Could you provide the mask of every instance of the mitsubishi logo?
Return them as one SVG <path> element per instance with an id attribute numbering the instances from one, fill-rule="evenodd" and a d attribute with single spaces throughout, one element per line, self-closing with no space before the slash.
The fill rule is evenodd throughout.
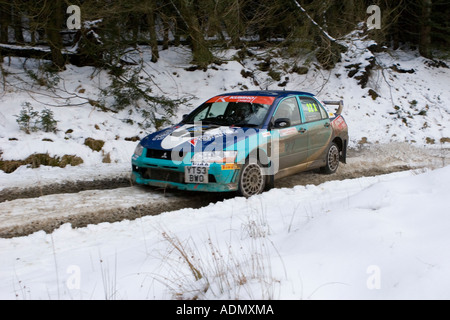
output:
<path id="1" fill-rule="evenodd" d="M 167 152 L 166 152 L 160 157 L 163 159 L 167 159 L 168 157 Z"/>

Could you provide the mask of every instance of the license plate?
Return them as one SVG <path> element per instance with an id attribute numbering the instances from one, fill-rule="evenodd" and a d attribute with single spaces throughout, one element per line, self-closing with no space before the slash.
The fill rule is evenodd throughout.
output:
<path id="1" fill-rule="evenodd" d="M 185 167 L 185 182 L 188 183 L 202 184 L 206 184 L 209 182 L 208 179 L 209 168 L 207 167 Z"/>

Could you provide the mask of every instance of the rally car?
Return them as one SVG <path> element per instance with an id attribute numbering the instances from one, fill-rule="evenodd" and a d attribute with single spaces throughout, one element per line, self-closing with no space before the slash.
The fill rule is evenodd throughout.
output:
<path id="1" fill-rule="evenodd" d="M 193 191 L 216 192 L 236 192 L 245 197 L 253 196 L 273 187 L 276 180 L 306 170 L 318 169 L 327 174 L 335 173 L 338 169 L 340 162 L 346 163 L 348 139 L 348 127 L 342 115 L 343 102 L 320 102 L 312 93 L 292 91 L 249 91 L 218 95 L 208 100 L 190 114 L 184 116 L 181 122 L 173 126 L 149 135 L 140 142 L 132 157 L 132 179 L 137 184 Z M 335 105 L 339 107 L 335 110 L 325 109 Z"/>

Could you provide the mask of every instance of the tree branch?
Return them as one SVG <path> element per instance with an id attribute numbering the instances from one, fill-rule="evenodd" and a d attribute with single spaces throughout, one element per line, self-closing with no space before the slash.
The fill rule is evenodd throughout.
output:
<path id="1" fill-rule="evenodd" d="M 336 39 L 330 35 L 309 15 L 305 9 L 301 6 L 297 0 L 293 0 L 295 4 L 306 16 L 312 23 L 313 25 L 317 27 L 322 34 L 330 41 L 333 43 L 337 42 L 336 41 Z"/>

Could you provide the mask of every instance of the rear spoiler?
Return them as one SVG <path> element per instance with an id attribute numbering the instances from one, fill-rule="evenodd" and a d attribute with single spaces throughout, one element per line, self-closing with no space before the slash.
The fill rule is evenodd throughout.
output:
<path id="1" fill-rule="evenodd" d="M 344 108 L 344 101 L 342 100 L 340 101 L 324 101 L 322 102 L 326 105 L 334 105 L 339 106 L 335 113 L 337 114 L 335 115 L 341 115 Z"/>

